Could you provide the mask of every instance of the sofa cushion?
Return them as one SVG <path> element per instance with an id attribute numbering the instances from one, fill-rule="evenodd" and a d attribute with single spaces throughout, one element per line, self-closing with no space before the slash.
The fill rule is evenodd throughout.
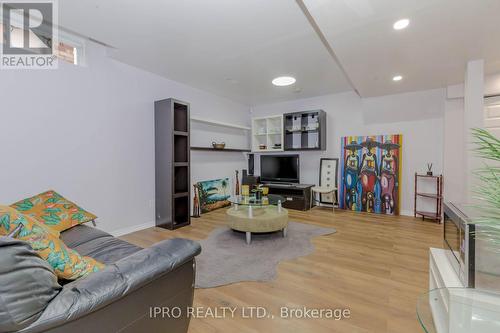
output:
<path id="1" fill-rule="evenodd" d="M 103 264 L 89 257 L 83 257 L 77 252 L 69 248 L 58 238 L 49 232 L 47 227 L 31 217 L 25 215 L 10 207 L 0 205 L 0 236 L 8 235 L 12 230 L 16 229 L 19 225 L 23 226 L 15 238 L 28 242 L 41 258 L 46 260 L 52 267 L 59 278 L 69 280 L 74 280 L 104 268 Z"/>
<path id="2" fill-rule="evenodd" d="M 82 244 L 98 238 L 107 237 L 112 237 L 111 235 L 99 229 L 90 226 L 84 225 L 79 225 L 61 232 L 61 239 L 69 248 L 74 248 Z"/>
<path id="3" fill-rule="evenodd" d="M 106 264 L 111 264 L 143 249 L 127 242 L 111 236 L 108 237 L 101 237 L 76 246 L 74 250 L 83 255 L 92 257 Z"/>
<path id="4" fill-rule="evenodd" d="M 93 227 L 82 225 L 78 225 L 61 233 L 61 239 L 71 248 L 75 250 L 82 255 L 94 258 L 106 264 L 111 264 L 136 252 L 143 249 L 127 242 L 114 237 L 112 235 Z"/>
<path id="5" fill-rule="evenodd" d="M 29 198 L 21 200 L 11 205 L 14 208 L 26 215 L 33 217 L 50 228 L 60 232 L 70 228 L 76 225 L 91 221 L 97 218 L 95 215 L 84 210 L 74 203 L 68 200 L 53 190 L 49 190 Z"/>
<path id="6" fill-rule="evenodd" d="M 42 313 L 49 303 L 59 292 L 61 287 L 58 283 L 57 278 L 52 268 L 45 260 L 41 259 L 28 243 L 16 239 L 5 237 L 0 237 L 0 332 L 5 332 L 19 330 L 27 326 L 36 320 Z"/>

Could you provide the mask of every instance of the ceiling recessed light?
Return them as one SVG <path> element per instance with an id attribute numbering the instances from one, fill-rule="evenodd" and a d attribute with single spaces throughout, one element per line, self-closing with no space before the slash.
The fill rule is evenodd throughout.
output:
<path id="1" fill-rule="evenodd" d="M 403 19 L 396 21 L 393 26 L 394 29 L 396 30 L 400 30 L 404 29 L 408 26 L 410 22 L 409 19 Z"/>
<path id="2" fill-rule="evenodd" d="M 286 86 L 294 84 L 296 81 L 295 77 L 283 76 L 282 77 L 278 77 L 272 80 L 272 84 L 276 86 Z"/>
<path id="3" fill-rule="evenodd" d="M 397 75 L 393 77 L 393 81 L 400 81 L 404 78 L 400 75 Z"/>

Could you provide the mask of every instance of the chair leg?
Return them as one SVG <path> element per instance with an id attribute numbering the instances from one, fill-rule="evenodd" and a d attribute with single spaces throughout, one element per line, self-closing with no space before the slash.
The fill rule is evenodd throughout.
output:
<path id="1" fill-rule="evenodd" d="M 336 202 L 335 195 L 335 191 L 332 191 L 332 212 L 335 213 L 335 200 Z"/>

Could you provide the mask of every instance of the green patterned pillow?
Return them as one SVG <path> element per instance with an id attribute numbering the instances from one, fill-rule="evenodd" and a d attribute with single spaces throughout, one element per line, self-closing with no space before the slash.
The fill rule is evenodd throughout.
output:
<path id="1" fill-rule="evenodd" d="M 32 217 L 24 215 L 13 208 L 0 205 L 0 235 L 4 236 L 9 234 L 20 225 L 23 226 L 15 238 L 27 242 L 40 257 L 48 262 L 60 279 L 73 280 L 103 269 L 105 265 L 90 257 L 81 256 L 78 252 L 69 248 L 45 226 Z"/>
<path id="2" fill-rule="evenodd" d="M 86 211 L 72 202 L 68 200 L 53 190 L 50 190 L 30 198 L 24 199 L 9 206 L 11 206 L 25 215 L 31 216 L 51 229 L 60 232 L 68 229 L 76 225 L 88 222 L 96 219 L 97 217 L 93 214 Z"/>

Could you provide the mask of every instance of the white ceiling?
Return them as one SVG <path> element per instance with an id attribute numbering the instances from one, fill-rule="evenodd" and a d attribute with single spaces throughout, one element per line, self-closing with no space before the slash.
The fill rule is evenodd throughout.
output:
<path id="1" fill-rule="evenodd" d="M 487 73 L 500 72 L 500 0 L 304 0 L 305 4 L 326 37 L 359 93 L 363 96 L 375 96 L 443 87 L 452 84 L 463 82 L 466 62 L 473 59 L 485 59 L 485 68 Z M 410 18 L 410 24 L 408 29 L 397 31 L 392 28 L 393 23 L 400 18 Z M 396 83 L 391 80 L 395 74 L 401 74 L 405 79 Z"/>
<path id="2" fill-rule="evenodd" d="M 251 105 L 351 90 L 341 71 L 327 52 L 297 5 L 293 0 L 140 0 L 110 0 L 106 1 L 86 0 L 59 1 L 60 24 L 64 27 L 116 47 L 115 57 L 122 61 L 164 76 L 171 79 Z M 273 87 L 271 79 L 282 75 L 291 75 L 297 78 L 297 84 L 291 87 Z"/>
<path id="3" fill-rule="evenodd" d="M 116 47 L 115 57 L 119 60 L 189 85 L 250 105 L 254 105 L 352 90 L 350 80 L 361 96 L 374 96 L 441 87 L 463 81 L 466 60 L 485 58 L 487 72 L 500 71 L 500 0 L 303 0 L 311 16 L 340 62 L 339 66 L 328 52 L 303 11 L 294 0 L 121 0 L 59 0 L 59 23 L 66 28 Z M 279 75 L 291 75 L 297 78 L 297 83 L 290 87 L 273 87 L 270 80 Z M 394 32 L 392 25 L 398 18 L 407 17 L 411 20 L 409 29 Z M 403 81 L 394 84 L 391 79 L 394 74 L 404 75 Z M 345 69 L 348 79 L 340 67 Z"/>

